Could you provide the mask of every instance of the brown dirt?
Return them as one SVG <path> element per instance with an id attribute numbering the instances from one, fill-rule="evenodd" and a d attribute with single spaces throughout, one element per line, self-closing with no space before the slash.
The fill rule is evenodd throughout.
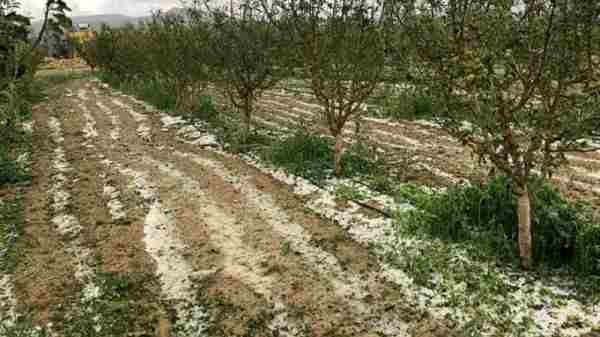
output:
<path id="1" fill-rule="evenodd" d="M 33 118 L 35 122 L 35 131 L 33 139 L 34 159 L 32 167 L 33 177 L 31 186 L 25 195 L 25 220 L 24 227 L 25 235 L 15 248 L 22 257 L 17 266 L 15 273 L 15 289 L 18 303 L 33 312 L 33 320 L 37 323 L 47 323 L 51 308 L 62 303 L 64 296 L 78 286 L 72 275 L 74 271 L 72 261 L 63 249 L 62 239 L 51 223 L 50 219 L 48 195 L 51 150 L 47 126 L 49 111 L 48 107 L 41 105 L 33 109 Z"/>
<path id="2" fill-rule="evenodd" d="M 105 169 L 101 163 L 96 149 L 88 147 L 83 140 L 82 126 L 86 123 L 82 114 L 73 112 L 65 114 L 63 118 L 63 124 L 67 159 L 73 167 L 77 167 L 72 188 L 73 194 L 74 208 L 79 217 L 85 244 L 96 252 L 101 262 L 101 270 L 105 272 L 135 273 L 140 272 L 153 272 L 153 265 L 151 260 L 145 253 L 143 242 L 143 210 L 135 205 L 136 199 L 129 198 L 125 208 L 129 214 L 124 221 L 117 223 L 113 221 L 106 206 L 107 200 L 103 194 L 104 180 L 110 181 L 122 191 L 126 191 L 126 181 L 121 177 Z M 107 174 L 106 178 L 102 179 L 101 174 Z M 77 106 L 73 105 L 74 111 L 78 111 Z"/>

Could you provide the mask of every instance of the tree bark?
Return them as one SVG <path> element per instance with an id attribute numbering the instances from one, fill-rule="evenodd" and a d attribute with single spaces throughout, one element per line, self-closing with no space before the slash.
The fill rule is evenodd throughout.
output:
<path id="1" fill-rule="evenodd" d="M 531 222 L 531 215 L 530 198 L 527 186 L 525 186 L 519 191 L 518 198 L 518 222 L 519 220 L 518 235 L 519 249 L 521 264 L 522 268 L 527 270 L 532 267 L 533 257 L 532 241 Z"/>
<path id="2" fill-rule="evenodd" d="M 343 133 L 340 129 L 335 137 L 336 141 L 335 144 L 334 155 L 335 171 L 335 175 L 339 177 L 343 174 L 342 159 L 343 154 L 344 152 L 344 148 Z"/>
<path id="3" fill-rule="evenodd" d="M 46 31 L 48 23 L 50 11 L 52 3 L 51 1 L 47 1 L 46 4 L 44 11 L 44 17 L 43 19 L 41 28 L 39 33 L 36 39 L 31 48 L 32 53 L 40 44 Z"/>
<path id="4" fill-rule="evenodd" d="M 251 98 L 247 97 L 244 99 L 243 116 L 243 122 L 242 139 L 242 140 L 245 144 L 249 136 L 251 129 L 251 123 L 252 103 Z"/>

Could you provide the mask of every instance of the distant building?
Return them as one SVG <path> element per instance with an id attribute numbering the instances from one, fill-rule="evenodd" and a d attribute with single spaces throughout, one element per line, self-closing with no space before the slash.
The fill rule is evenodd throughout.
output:
<path id="1" fill-rule="evenodd" d="M 74 25 L 74 31 L 79 32 L 91 31 L 90 30 L 90 25 L 87 23 L 81 23 Z"/>
<path id="2" fill-rule="evenodd" d="M 91 39 L 95 36 L 95 32 L 92 30 L 90 25 L 86 23 L 78 23 L 73 26 L 72 31 L 65 33 L 65 37 L 71 44 L 76 43 L 80 44 L 85 42 Z M 78 56 L 76 48 L 71 47 L 71 56 L 76 57 Z"/>

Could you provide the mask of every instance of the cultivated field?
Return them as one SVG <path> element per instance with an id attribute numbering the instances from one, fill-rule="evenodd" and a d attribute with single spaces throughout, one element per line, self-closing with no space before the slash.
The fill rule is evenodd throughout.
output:
<path id="1" fill-rule="evenodd" d="M 468 335 L 469 323 L 486 335 L 518 335 L 521 328 L 527 336 L 580 336 L 600 323 L 598 303 L 582 301 L 568 285 L 472 261 L 456 246 L 444 270 L 427 270 L 432 283 L 427 288 L 414 281 L 418 275 L 410 262 L 438 251 L 441 243 L 396 236 L 391 219 L 336 197 L 334 184 L 322 189 L 303 179 L 290 176 L 247 155 L 237 156 L 224 152 L 205 123 L 192 123 L 180 117 L 166 114 L 95 79 L 83 78 L 57 84 L 49 90 L 49 100 L 33 107 L 33 124 L 27 124 L 34 140 L 29 163 L 33 176 L 32 185 L 25 189 L 23 232 L 15 248 L 20 259 L 14 270 L 1 275 L 0 318 L 9 328 L 22 319 L 26 307 L 29 322 L 47 328 L 52 336 L 430 336 Z M 403 150 L 418 158 L 420 172 L 430 172 L 422 182 L 439 187 L 480 176 L 469 152 L 431 124 L 420 122 L 391 122 L 367 118 L 368 136 L 385 151 Z M 314 118 L 317 107 L 311 99 L 278 89 L 269 92 L 261 99 L 256 123 L 281 130 Z M 574 196 L 598 200 L 600 154 L 573 155 L 573 165 L 554 179 Z M 470 291 L 468 277 L 483 285 L 488 274 L 495 281 L 493 296 L 480 288 Z M 400 209 L 411 205 L 399 205 L 382 195 L 370 195 L 372 203 Z"/>

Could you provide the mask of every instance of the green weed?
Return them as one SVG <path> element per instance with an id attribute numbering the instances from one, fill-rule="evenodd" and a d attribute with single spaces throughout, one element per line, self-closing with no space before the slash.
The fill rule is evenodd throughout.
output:
<path id="1" fill-rule="evenodd" d="M 421 90 L 411 89 L 407 89 L 397 92 L 388 87 L 379 98 L 375 98 L 374 102 L 378 107 L 377 111 L 370 112 L 378 117 L 409 120 L 418 119 L 430 119 L 435 117 L 435 103 L 431 95 Z"/>
<path id="2" fill-rule="evenodd" d="M 198 120 L 209 121 L 213 121 L 217 119 L 219 114 L 213 99 L 210 95 L 201 95 L 199 98 L 198 109 L 192 113 L 192 118 Z"/>
<path id="3" fill-rule="evenodd" d="M 333 152 L 331 142 L 321 137 L 302 132 L 301 132 L 277 142 L 271 146 L 266 154 L 267 159 L 277 166 L 282 167 L 292 174 L 316 181 L 321 181 L 331 176 L 333 169 Z"/>
<path id="4" fill-rule="evenodd" d="M 90 300 L 85 300 L 77 296 L 67 299 L 67 311 L 56 311 L 52 321 L 57 323 L 56 329 L 66 336 L 80 337 L 113 336 L 125 336 L 135 333 L 146 332 L 149 336 L 153 333 L 163 309 L 155 302 L 158 285 L 154 276 L 148 274 L 138 273 L 119 274 L 113 273 L 105 273 L 97 276 L 96 283 L 100 288 L 100 297 Z"/>
<path id="5" fill-rule="evenodd" d="M 97 75 L 99 79 L 111 85 L 112 87 L 134 96 L 151 104 L 161 110 L 172 110 L 175 108 L 176 100 L 176 94 L 173 87 L 169 85 L 164 81 L 156 77 L 144 78 L 122 78 L 110 72 L 99 72 Z"/>
<path id="6" fill-rule="evenodd" d="M 503 177 L 495 179 L 486 185 L 453 187 L 446 192 L 429 194 L 423 193 L 413 186 L 407 185 L 398 191 L 398 198 L 412 202 L 419 210 L 400 216 L 401 228 L 409 233 L 421 233 L 450 242 L 463 242 L 478 247 L 472 251 L 480 258 L 493 257 L 509 263 L 518 262 L 516 199 L 512 192 L 510 180 Z M 539 267 L 564 268 L 578 275 L 600 277 L 600 227 L 591 210 L 587 204 L 568 202 L 552 185 L 538 180 L 531 189 L 533 201 L 534 255 Z"/>
<path id="7" fill-rule="evenodd" d="M 361 200 L 366 198 L 367 196 L 361 191 L 359 189 L 352 186 L 345 185 L 341 185 L 336 188 L 336 189 L 335 193 L 338 198 L 350 200 Z"/>
<path id="8" fill-rule="evenodd" d="M 6 322 L 0 322 L 0 336 L 7 337 L 46 337 L 51 336 L 50 332 L 44 327 L 37 327 L 33 325 L 30 318 L 25 316 L 20 316 L 17 320 L 13 325 L 7 325 Z"/>
<path id="9" fill-rule="evenodd" d="M 302 130 L 291 136 L 275 142 L 262 154 L 265 159 L 271 162 L 275 165 L 283 168 L 290 173 L 316 182 L 320 182 L 333 176 L 333 143 L 329 139 L 311 134 Z M 344 177 L 366 176 L 375 172 L 379 166 L 376 162 L 364 157 L 360 151 L 355 147 L 351 147 L 345 153 L 342 159 L 342 165 L 344 169 Z"/>
<path id="10" fill-rule="evenodd" d="M 18 237 L 23 234 L 24 212 L 22 200 L 18 199 L 11 200 L 4 200 L 0 202 L 0 270 L 7 272 L 11 272 L 17 264 L 18 259 L 18 255 L 14 248 L 16 244 Z"/>

